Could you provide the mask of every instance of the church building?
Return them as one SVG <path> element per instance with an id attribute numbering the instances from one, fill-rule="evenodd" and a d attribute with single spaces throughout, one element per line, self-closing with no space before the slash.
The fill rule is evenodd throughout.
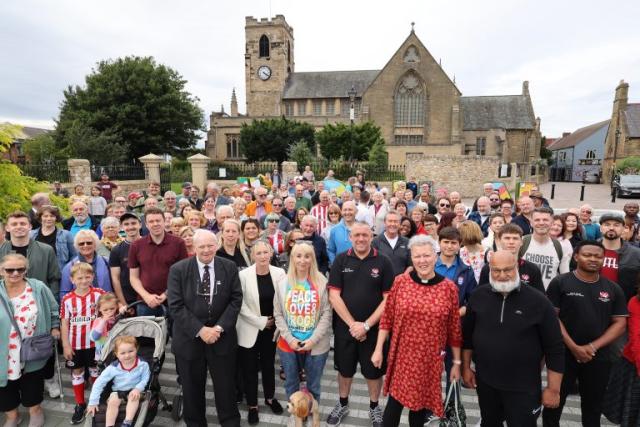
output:
<path id="1" fill-rule="evenodd" d="M 205 153 L 214 160 L 243 160 L 239 147 L 240 126 L 255 119 L 285 117 L 310 123 L 318 129 L 329 123 L 350 123 L 350 103 L 354 102 L 355 122 L 372 121 L 381 128 L 391 164 L 403 164 L 407 154 L 493 156 L 499 158 L 501 163 L 533 163 L 539 158 L 540 142 L 540 119 L 535 117 L 527 80 L 523 82 L 521 94 L 489 96 L 464 96 L 412 30 L 383 68 L 379 70 L 296 72 L 294 31 L 281 14 L 271 19 L 245 17 L 245 68 L 246 114 L 239 114 L 234 88 L 229 112 L 212 112 Z"/>

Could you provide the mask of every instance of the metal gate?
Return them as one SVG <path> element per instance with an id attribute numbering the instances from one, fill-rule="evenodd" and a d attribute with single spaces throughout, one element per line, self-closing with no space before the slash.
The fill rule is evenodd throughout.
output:
<path id="1" fill-rule="evenodd" d="M 161 190 L 162 194 L 167 191 L 171 190 L 171 181 L 172 183 L 171 174 L 171 165 L 167 163 L 168 164 L 161 164 L 160 169 L 160 182 Z"/>

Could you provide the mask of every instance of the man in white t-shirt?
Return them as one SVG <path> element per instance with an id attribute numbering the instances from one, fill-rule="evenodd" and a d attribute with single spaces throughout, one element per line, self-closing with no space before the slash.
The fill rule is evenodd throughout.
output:
<path id="1" fill-rule="evenodd" d="M 551 280 L 559 274 L 569 272 L 569 265 L 572 253 L 563 250 L 558 241 L 554 239 L 548 234 L 553 221 L 553 213 L 551 209 L 543 207 L 534 209 L 532 216 L 532 220 L 533 232 L 531 237 L 525 235 L 526 241 L 523 238 L 523 245 L 520 253 L 521 257 L 537 266 L 542 274 L 542 280 L 546 291 Z"/>
<path id="2" fill-rule="evenodd" d="M 365 190 L 360 192 L 360 196 L 359 201 L 357 204 L 357 211 L 355 220 L 359 222 L 366 222 L 373 229 L 374 222 L 373 215 L 369 210 L 368 205 L 370 198 L 370 193 Z"/>

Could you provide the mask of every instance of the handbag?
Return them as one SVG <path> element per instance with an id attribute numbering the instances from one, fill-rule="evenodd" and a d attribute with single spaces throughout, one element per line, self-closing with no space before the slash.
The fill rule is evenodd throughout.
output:
<path id="1" fill-rule="evenodd" d="M 460 388 L 459 381 L 453 381 L 450 386 L 444 405 L 444 415 L 439 422 L 439 427 L 466 427 L 466 413 L 460 399 Z"/>
<path id="2" fill-rule="evenodd" d="M 53 337 L 49 334 L 44 334 L 36 336 L 23 338 L 20 332 L 20 329 L 11 313 L 5 299 L 0 297 L 1 300 L 9 318 L 17 333 L 21 340 L 20 357 L 20 362 L 28 362 L 44 360 L 49 358 L 53 353 Z"/>

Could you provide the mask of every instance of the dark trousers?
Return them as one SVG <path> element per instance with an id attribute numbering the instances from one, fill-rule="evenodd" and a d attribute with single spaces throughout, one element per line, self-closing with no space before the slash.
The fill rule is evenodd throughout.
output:
<path id="1" fill-rule="evenodd" d="M 215 355 L 209 345 L 205 347 L 204 354 L 199 359 L 189 360 L 176 356 L 176 365 L 183 388 L 183 401 L 184 421 L 188 427 L 207 427 L 205 390 L 207 369 L 212 379 L 215 401 L 219 424 L 225 427 L 240 427 L 240 416 L 234 394 L 235 385 L 236 351 L 231 351 L 223 356 Z"/>
<path id="2" fill-rule="evenodd" d="M 391 395 L 389 395 L 383 416 L 383 427 L 396 427 L 399 425 L 402 411 L 405 407 Z M 418 411 L 409 411 L 409 427 L 424 427 L 425 419 L 427 412 L 426 408 Z"/>
<path id="3" fill-rule="evenodd" d="M 541 391 L 521 392 L 508 391 L 497 389 L 485 383 L 476 375 L 477 389 L 476 388 L 480 408 L 481 418 L 481 427 L 502 427 L 505 420 L 508 427 L 535 427 L 537 424 L 537 419 L 542 410 L 541 405 Z"/>
<path id="4" fill-rule="evenodd" d="M 569 389 L 578 380 L 582 418 L 581 420 L 584 427 L 600 427 L 601 406 L 608 381 L 611 364 L 609 361 L 593 360 L 587 363 L 578 363 L 570 351 L 566 351 L 565 364 L 565 371 L 562 380 L 560 402 L 560 406 L 555 409 L 545 409 L 543 413 L 543 426 L 548 427 L 559 427 L 560 420 L 563 408 L 565 404 Z"/>
<path id="5" fill-rule="evenodd" d="M 259 331 L 256 342 L 252 348 L 247 348 L 239 347 L 239 358 L 243 373 L 244 381 L 244 390 L 246 397 L 247 404 L 251 407 L 258 406 L 258 369 L 262 374 L 262 384 L 265 399 L 273 399 L 275 391 L 275 368 L 274 370 L 276 343 L 273 340 L 273 329 L 267 329 Z"/>

